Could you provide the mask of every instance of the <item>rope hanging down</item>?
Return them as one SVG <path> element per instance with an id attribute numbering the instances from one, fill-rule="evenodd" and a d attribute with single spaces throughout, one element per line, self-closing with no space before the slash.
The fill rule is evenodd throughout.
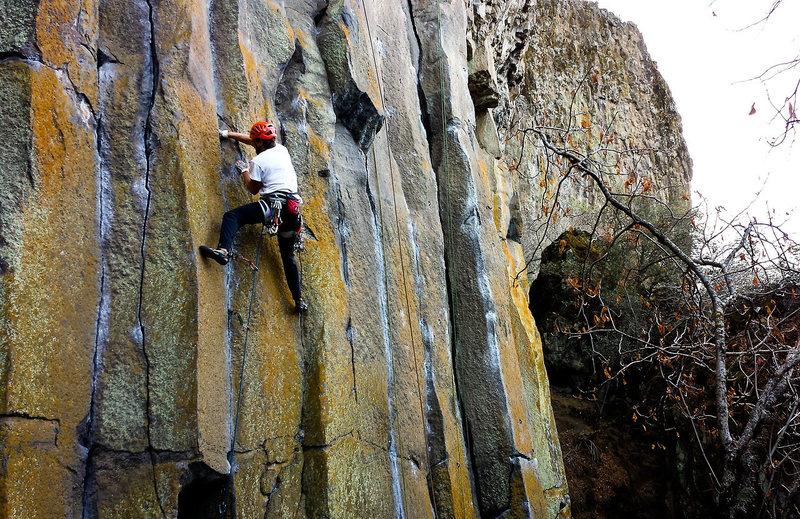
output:
<path id="1" fill-rule="evenodd" d="M 401 232 L 398 212 L 393 163 L 390 144 L 388 139 L 390 120 L 386 117 L 386 144 L 392 192 L 393 204 L 398 241 L 404 295 L 409 325 L 417 386 L 420 411 L 420 415 L 423 421 L 423 436 L 425 443 L 425 451 L 428 467 L 429 489 L 433 503 L 435 516 L 437 507 L 433 479 L 432 469 L 426 428 L 424 424 L 427 419 L 422 398 L 422 389 L 420 383 L 415 336 L 411 322 L 411 311 L 402 245 L 399 240 Z M 376 76 L 381 104 L 385 110 L 386 106 L 382 77 L 377 62 L 375 48 L 371 30 L 370 18 L 364 0 L 360 0 L 364 13 L 371 54 Z M 376 184 L 381 228 L 384 229 L 382 199 L 375 147 L 373 146 L 372 151 L 376 174 Z M 387 288 L 386 293 L 386 303 L 390 329 L 392 328 L 389 295 L 388 262 L 385 254 L 383 254 L 385 283 Z M 405 488 L 405 472 L 402 467 L 402 460 L 400 466 L 403 483 L 403 494 L 407 495 Z M 398 437 L 398 446 L 402 448 L 402 433 Z M 394 356 L 392 355 L 391 368 L 394 374 Z M 402 458 L 398 451 L 398 456 Z"/>
<path id="2" fill-rule="evenodd" d="M 253 278 L 251 290 L 249 306 L 245 330 L 245 337 L 243 345 L 242 365 L 239 382 L 233 432 L 230 450 L 228 455 L 228 459 L 230 467 L 230 472 L 226 489 L 222 504 L 220 518 L 224 519 L 226 514 L 228 501 L 233 499 L 233 493 L 232 489 L 235 475 L 235 449 L 243 389 L 243 384 L 246 370 L 247 348 L 252 314 L 258 269 L 253 267 Z M 262 226 L 257 249 L 255 264 L 257 266 L 259 262 L 263 239 L 266 229 L 266 222 Z M 235 502 L 231 508 L 231 517 L 236 517 Z"/>

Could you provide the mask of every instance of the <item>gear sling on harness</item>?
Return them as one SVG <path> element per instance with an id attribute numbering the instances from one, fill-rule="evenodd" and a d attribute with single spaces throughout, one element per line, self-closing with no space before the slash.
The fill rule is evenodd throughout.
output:
<path id="1" fill-rule="evenodd" d="M 287 211 L 296 216 L 298 220 L 298 224 L 297 229 L 291 230 L 285 230 L 280 234 L 285 237 L 291 237 L 292 234 L 300 232 L 302 226 L 301 219 L 299 212 L 299 201 L 295 194 L 280 192 L 276 192 L 261 196 L 258 202 L 262 211 L 267 233 L 273 236 L 278 234 L 280 226 L 284 223 L 280 215 L 285 204 Z"/>

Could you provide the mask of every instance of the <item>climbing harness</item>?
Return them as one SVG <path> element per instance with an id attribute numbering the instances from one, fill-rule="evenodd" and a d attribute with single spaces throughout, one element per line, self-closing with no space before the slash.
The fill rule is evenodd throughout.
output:
<path id="1" fill-rule="evenodd" d="M 230 472 L 225 496 L 222 502 L 221 513 L 220 517 L 224 519 L 228 500 L 233 498 L 232 488 L 235 475 L 235 449 L 238 432 L 240 410 L 246 369 L 247 349 L 256 285 L 258 268 L 254 265 L 249 307 L 245 329 L 245 336 L 243 346 L 242 360 L 233 431 L 230 450 L 228 455 L 228 459 L 230 467 Z M 256 261 L 256 265 L 259 261 L 266 227 L 266 221 L 262 226 L 262 228 L 257 248 Z M 231 517 L 236 517 L 235 508 L 235 503 L 233 503 Z"/>
<path id="2" fill-rule="evenodd" d="M 291 237 L 290 234 L 299 234 L 302 230 L 302 222 L 300 214 L 300 200 L 295 194 L 280 192 L 276 192 L 261 196 L 258 202 L 262 211 L 263 219 L 267 232 L 270 236 L 274 236 L 278 234 L 279 228 L 283 223 L 281 216 L 281 212 L 285 204 L 286 210 L 298 217 L 298 229 L 281 233 L 281 236 L 287 237 Z"/>

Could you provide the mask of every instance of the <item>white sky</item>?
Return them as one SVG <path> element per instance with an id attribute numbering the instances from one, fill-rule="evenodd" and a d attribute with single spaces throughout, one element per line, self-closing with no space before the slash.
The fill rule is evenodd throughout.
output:
<path id="1" fill-rule="evenodd" d="M 766 142 L 782 129 L 782 121 L 770 121 L 776 112 L 769 104 L 766 87 L 758 81 L 746 82 L 772 65 L 795 58 L 800 54 L 800 1 L 784 0 L 770 19 L 749 29 L 742 29 L 764 17 L 775 0 L 596 0 L 599 5 L 614 13 L 623 20 L 634 22 L 642 33 L 649 52 L 669 86 L 682 119 L 684 133 L 694 165 L 693 189 L 703 193 L 713 207 L 723 205 L 729 214 L 744 209 L 769 176 L 766 186 L 750 212 L 762 220 L 768 203 L 779 215 L 800 206 L 800 144 L 788 142 L 773 150 Z M 768 86 L 774 102 L 780 106 L 800 76 L 799 68 L 774 80 Z M 800 212 L 792 217 L 787 227 L 800 234 Z M 754 102 L 756 114 L 748 115 Z M 694 203 L 700 198 L 694 193 Z"/>

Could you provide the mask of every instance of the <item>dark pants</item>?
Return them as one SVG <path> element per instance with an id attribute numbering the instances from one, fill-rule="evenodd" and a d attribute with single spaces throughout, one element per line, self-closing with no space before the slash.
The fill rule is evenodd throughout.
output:
<path id="1" fill-rule="evenodd" d="M 294 246 L 296 234 L 299 229 L 299 220 L 297 215 L 290 213 L 285 203 L 280 214 L 283 223 L 279 226 L 278 242 L 287 284 L 295 301 L 301 298 L 300 276 L 294 252 Z M 236 208 L 225 213 L 222 222 L 218 247 L 230 251 L 233 240 L 240 227 L 247 224 L 263 224 L 264 216 L 259 202 L 253 202 Z"/>

